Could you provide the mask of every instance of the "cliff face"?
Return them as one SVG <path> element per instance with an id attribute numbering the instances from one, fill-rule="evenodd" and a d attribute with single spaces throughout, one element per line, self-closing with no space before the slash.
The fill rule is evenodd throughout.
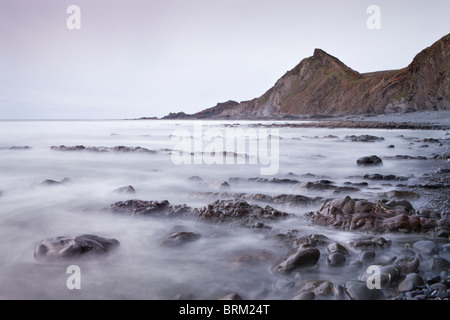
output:
<path id="1" fill-rule="evenodd" d="M 398 70 L 384 71 L 362 74 L 348 67 L 336 58 L 319 49 L 315 50 L 313 56 L 303 60 L 293 69 L 280 78 L 273 87 L 260 97 L 252 100 L 239 103 L 232 101 L 223 103 L 190 116 L 194 118 L 248 118 L 290 116 L 376 114 L 410 111 L 445 110 L 450 110 L 450 33 L 431 46 L 419 53 L 408 67 Z"/>

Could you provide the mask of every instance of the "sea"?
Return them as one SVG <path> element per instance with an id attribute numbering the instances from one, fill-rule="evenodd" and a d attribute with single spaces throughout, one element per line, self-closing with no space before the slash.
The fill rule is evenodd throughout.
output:
<path id="1" fill-rule="evenodd" d="M 279 260 L 289 252 L 269 235 L 295 230 L 297 236 L 319 234 L 345 244 L 364 235 L 357 232 L 345 232 L 313 225 L 305 214 L 320 209 L 321 203 L 293 207 L 288 203 L 266 203 L 251 199 L 247 202 L 264 207 L 268 205 L 291 215 L 270 224 L 271 232 L 183 218 L 156 218 L 113 213 L 110 208 L 113 203 L 127 200 L 160 201 L 167 200 L 172 204 L 201 208 L 219 199 L 232 198 L 237 194 L 296 195 L 334 199 L 348 195 L 326 190 L 311 190 L 305 187 L 305 183 L 320 181 L 348 187 L 365 181 L 369 184 L 357 186 L 360 191 L 349 195 L 354 198 L 377 199 L 378 195 L 404 187 L 405 181 L 364 180 L 366 174 L 393 175 L 415 179 L 440 168 L 441 160 L 429 160 L 445 151 L 445 146 L 428 139 L 448 139 L 446 130 L 410 130 L 323 128 L 302 128 L 283 121 L 258 122 L 251 121 L 99 120 L 48 120 L 20 121 L 0 121 L 0 299 L 134 299 L 167 300 L 179 297 L 194 299 L 217 299 L 230 293 L 237 293 L 245 299 L 292 299 L 301 280 L 327 280 L 337 285 L 359 277 L 359 272 L 348 268 L 332 269 L 327 267 L 322 256 L 316 268 L 287 277 L 272 270 L 275 261 L 248 266 L 236 263 L 238 256 L 264 251 Z M 121 247 L 107 256 L 86 260 L 43 262 L 34 260 L 33 252 L 43 239 L 90 234 L 119 240 Z M 176 247 L 160 246 L 169 228 L 180 225 L 201 236 L 198 240 Z M 383 166 L 366 167 L 357 165 L 357 158 L 375 155 L 383 160 Z M 69 286 L 72 265 L 79 266 L 78 289 Z M 352 141 L 351 136 L 359 137 L 364 135 L 380 138 L 372 142 Z M 426 204 L 420 197 L 410 201 L 417 210 Z M 409 235 L 390 235 L 393 241 L 406 242 Z M 121 193 L 114 190 L 131 185 L 136 193 Z M 399 158 L 395 155 L 407 155 L 411 159 Z"/>

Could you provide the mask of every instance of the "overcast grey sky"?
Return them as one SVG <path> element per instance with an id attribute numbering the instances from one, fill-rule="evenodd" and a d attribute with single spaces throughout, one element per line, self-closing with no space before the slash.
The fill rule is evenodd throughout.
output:
<path id="1" fill-rule="evenodd" d="M 303 59 L 312 55 L 315 48 L 320 48 L 337 57 L 347 65 L 360 72 L 402 68 L 408 65 L 416 54 L 450 32 L 450 0 L 444 0 L 166 0 L 0 0 L 0 119 L 43 119 L 130 118 L 146 116 L 162 116 L 172 112 L 183 111 L 193 113 L 227 100 L 243 101 L 259 97 L 287 71 L 294 67 Z M 366 22 L 370 15 L 366 11 L 369 5 L 378 5 L 381 10 L 381 29 L 368 30 Z M 81 29 L 69 30 L 65 22 L 71 15 L 66 12 L 69 5 L 78 5 L 81 10 Z"/>

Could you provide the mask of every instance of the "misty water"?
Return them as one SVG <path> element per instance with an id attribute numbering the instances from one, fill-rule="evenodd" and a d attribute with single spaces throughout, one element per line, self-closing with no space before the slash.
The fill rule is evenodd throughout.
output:
<path id="1" fill-rule="evenodd" d="M 444 138 L 446 131 L 297 128 L 265 128 L 279 143 L 277 159 L 257 159 L 256 164 L 174 164 L 171 151 L 177 143 L 173 138 L 182 129 L 195 135 L 195 121 L 0 121 L 0 299 L 170 299 L 180 294 L 197 299 L 216 299 L 235 291 L 246 299 L 291 299 L 298 287 L 279 289 L 279 279 L 307 280 L 322 279 L 341 285 L 350 279 L 357 279 L 360 271 L 328 268 L 325 263 L 326 255 L 321 255 L 318 265 L 290 277 L 271 271 L 272 262 L 249 266 L 235 264 L 235 256 L 264 250 L 271 253 L 277 260 L 288 252 L 265 232 L 192 220 L 153 218 L 114 214 L 109 209 L 114 202 L 131 199 L 168 201 L 172 204 L 184 204 L 200 208 L 216 200 L 193 195 L 198 192 L 221 192 L 274 195 L 287 194 L 301 194 L 309 197 L 338 198 L 347 196 L 325 191 L 313 192 L 301 187 L 301 183 L 327 179 L 339 185 L 349 182 L 362 182 L 365 174 L 376 173 L 418 177 L 437 168 L 439 161 L 390 159 L 394 155 L 427 156 L 444 152 L 438 144 L 431 144 L 423 149 L 419 140 L 427 138 Z M 82 234 L 91 234 L 119 240 L 120 248 L 107 256 L 85 261 L 45 263 L 35 261 L 32 253 L 41 240 L 58 236 L 76 236 Z M 343 232 L 311 225 L 304 213 L 319 209 L 320 204 L 304 207 L 292 207 L 287 204 L 270 204 L 275 208 L 295 216 L 271 224 L 272 231 L 282 233 L 296 228 L 298 235 L 322 234 L 338 242 L 346 243 L 363 235 L 357 232 Z M 202 236 L 199 240 L 174 248 L 160 247 L 160 242 L 167 230 L 176 225 L 181 225 Z M 60 145 L 93 147 L 138 146 L 157 152 L 99 152 L 79 151 L 65 152 L 50 149 Z M 202 123 L 203 132 L 213 128 L 216 136 L 225 137 L 227 128 L 260 129 L 254 121 L 215 121 Z M 378 193 L 394 190 L 399 181 L 386 186 L 386 181 L 370 181 L 369 186 L 350 196 L 376 200 Z M 66 267 L 75 263 L 81 267 L 81 290 L 68 290 Z M 357 167 L 356 160 L 361 156 L 376 155 L 383 158 L 382 167 Z M 365 134 L 382 137 L 384 141 L 368 143 L 344 140 L 345 136 Z M 286 179 L 299 180 L 299 185 L 248 181 L 249 178 Z M 277 173 L 267 176 L 261 175 L 261 169 L 270 165 L 268 160 L 277 161 Z M 112 191 L 128 185 L 135 187 L 136 194 L 119 194 Z M 39 185 L 45 179 L 60 181 L 65 178 L 71 179 L 67 183 L 54 186 Z M 410 235 L 385 235 L 394 242 L 404 242 L 410 240 Z M 236 155 L 245 159 L 259 156 L 248 152 Z M 230 189 L 218 190 L 223 181 L 229 181 Z M 423 205 L 420 199 L 412 202 L 416 209 Z M 201 183 L 190 180 L 194 175 L 202 178 Z M 230 178 L 243 178 L 234 184 Z M 251 204 L 268 205 L 248 200 Z M 256 139 L 265 140 L 261 133 Z M 204 141 L 203 150 L 210 143 Z"/>

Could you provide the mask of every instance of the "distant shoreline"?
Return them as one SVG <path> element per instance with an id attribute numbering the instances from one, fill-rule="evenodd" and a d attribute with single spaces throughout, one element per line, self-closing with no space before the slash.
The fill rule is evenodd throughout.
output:
<path id="1" fill-rule="evenodd" d="M 324 128 L 340 128 L 395 129 L 430 130 L 450 130 L 450 110 L 448 111 L 432 111 L 390 114 L 385 114 L 374 116 L 353 115 L 349 116 L 321 116 L 283 118 L 241 118 L 237 119 L 225 118 L 196 118 L 196 117 L 180 119 L 159 119 L 155 117 L 147 118 L 145 117 L 132 120 L 153 120 L 186 121 L 250 121 L 261 122 L 261 126 L 280 127 L 298 127 L 309 128 L 313 127 Z M 273 122 L 268 124 L 264 122 Z"/>
<path id="2" fill-rule="evenodd" d="M 344 128 L 367 129 L 400 129 L 423 130 L 450 130 L 450 110 L 446 111 L 432 111 L 390 114 L 385 114 L 373 116 L 356 115 L 342 116 L 320 116 L 302 117 L 270 118 L 198 118 L 194 117 L 177 119 L 166 119 L 154 117 L 129 118 L 117 119 L 0 119 L 0 122 L 12 121 L 16 122 L 41 121 L 55 122 L 60 121 L 93 121 L 147 121 L 151 120 L 156 121 L 207 121 L 211 122 L 230 121 L 248 121 L 257 122 L 251 126 L 271 127 L 312 128 Z"/>

